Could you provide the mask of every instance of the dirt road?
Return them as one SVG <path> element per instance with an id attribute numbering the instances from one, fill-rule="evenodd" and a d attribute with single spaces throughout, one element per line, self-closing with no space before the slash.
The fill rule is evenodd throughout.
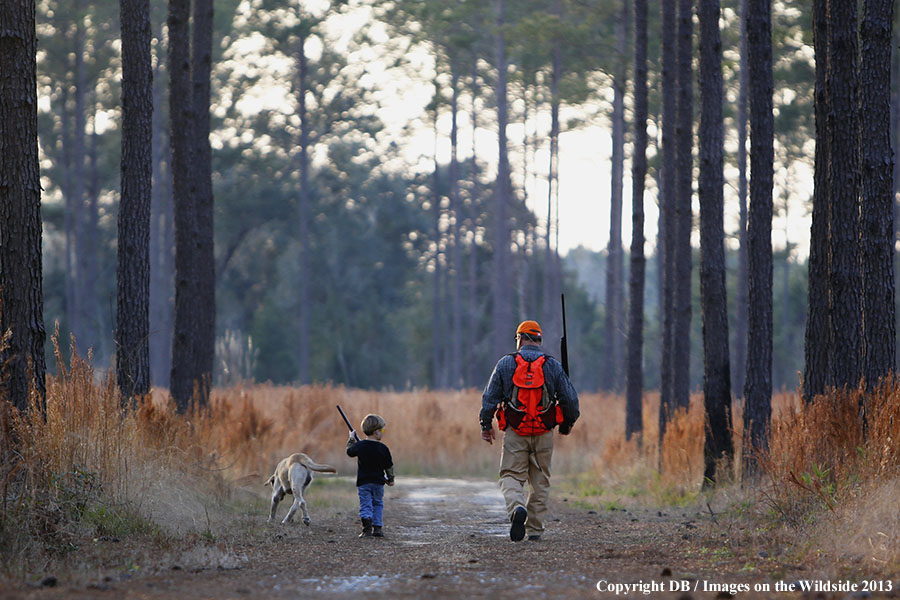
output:
<path id="1" fill-rule="evenodd" d="M 727 597 L 721 589 L 738 590 L 743 597 L 851 597 L 847 595 L 775 594 L 776 583 L 788 584 L 802 579 L 823 581 L 826 577 L 790 563 L 777 548 L 735 547 L 710 515 L 696 512 L 591 507 L 559 491 L 553 492 L 549 525 L 543 540 L 511 543 L 502 498 L 494 481 L 401 478 L 395 488 L 386 488 L 385 539 L 359 539 L 355 511 L 347 505 L 339 511 L 311 508 L 313 525 L 265 525 L 263 513 L 244 518 L 235 530 L 183 555 L 176 549 L 149 552 L 123 546 L 113 567 L 97 569 L 95 578 L 70 584 L 62 581 L 53 587 L 22 586 L 0 593 L 1 597 L 19 599 L 86 598 L 147 599 L 348 598 L 364 592 L 367 598 L 585 598 L 626 597 L 703 598 Z M 770 593 L 752 592 L 754 584 L 769 585 Z"/>

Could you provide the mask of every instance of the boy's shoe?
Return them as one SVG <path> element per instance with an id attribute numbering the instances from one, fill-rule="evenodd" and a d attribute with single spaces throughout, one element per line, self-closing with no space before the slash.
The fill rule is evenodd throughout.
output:
<path id="1" fill-rule="evenodd" d="M 510 518 L 511 524 L 509 536 L 511 540 L 515 542 L 520 541 L 525 537 L 525 524 L 527 517 L 527 510 L 522 506 L 518 506 L 513 512 L 512 516 Z"/>
<path id="2" fill-rule="evenodd" d="M 375 537 L 384 537 L 384 534 L 382 530 L 382 526 L 376 526 L 373 526 L 373 531 L 372 536 Z"/>
<path id="3" fill-rule="evenodd" d="M 363 528 L 362 532 L 359 535 L 359 537 L 373 537 L 373 530 L 372 519 L 362 518 L 361 521 Z"/>

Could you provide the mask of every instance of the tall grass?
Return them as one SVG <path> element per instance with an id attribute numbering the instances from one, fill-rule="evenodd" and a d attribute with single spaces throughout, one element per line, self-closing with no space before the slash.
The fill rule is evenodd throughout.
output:
<path id="1" fill-rule="evenodd" d="M 208 406 L 180 415 L 163 392 L 157 391 L 134 406 L 124 407 L 111 378 L 98 385 L 90 363 L 76 357 L 68 368 L 57 355 L 57 373 L 48 379 L 45 417 L 33 398 L 31 410 L 19 415 L 7 402 L 0 403 L 0 558 L 8 571 L 27 568 L 27 562 L 67 554 L 83 536 L 149 535 L 159 538 L 207 529 L 237 487 L 253 485 L 259 490 L 278 460 L 291 452 L 305 452 L 318 462 L 333 464 L 343 476 L 355 474 L 355 462 L 345 455 L 347 431 L 334 406 L 340 404 L 356 425 L 369 413 L 380 413 L 388 422 L 384 441 L 391 449 L 399 476 L 418 474 L 494 477 L 499 461 L 500 447 L 481 442 L 477 417 L 481 402 L 479 390 L 375 392 L 320 385 L 293 387 L 248 383 L 214 390 Z M 773 508 L 775 517 L 791 527 L 805 527 L 811 537 L 819 535 L 822 547 L 830 543 L 824 532 L 837 530 L 833 523 L 848 522 L 841 543 L 860 547 L 859 553 L 895 562 L 900 544 L 896 526 L 882 530 L 861 520 L 874 514 L 898 526 L 893 494 L 900 485 L 900 452 L 895 425 L 900 421 L 900 384 L 892 379 L 866 398 L 867 421 L 858 418 L 862 392 L 833 393 L 805 406 L 795 394 L 781 393 L 773 399 L 774 414 L 765 465 L 767 478 L 755 488 Z M 703 474 L 703 437 L 705 421 L 701 394 L 693 394 L 689 408 L 676 414 L 668 426 L 660 454 L 658 446 L 658 394 L 649 393 L 644 397 L 642 439 L 624 440 L 624 399 L 610 394 L 582 394 L 580 419 L 569 436 L 555 436 L 553 475 L 576 476 L 602 489 L 630 489 L 629 494 L 653 503 L 684 502 L 699 497 Z M 735 404 L 735 447 L 741 451 L 740 406 Z M 724 480 L 739 462 L 740 451 L 733 464 L 722 465 Z M 872 535 L 852 538 L 865 528 Z"/>

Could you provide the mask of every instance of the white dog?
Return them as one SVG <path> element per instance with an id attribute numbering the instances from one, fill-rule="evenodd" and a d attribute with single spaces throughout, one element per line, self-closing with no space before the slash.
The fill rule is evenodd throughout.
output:
<path id="1" fill-rule="evenodd" d="M 291 521 L 299 506 L 303 515 L 302 521 L 306 525 L 311 524 L 306 502 L 303 495 L 313 478 L 312 472 L 336 473 L 336 469 L 328 465 L 321 465 L 314 462 L 304 453 L 295 453 L 279 462 L 273 475 L 267 480 L 266 485 L 271 484 L 273 488 L 272 500 L 270 514 L 267 521 L 271 522 L 275 516 L 277 506 L 285 494 L 293 494 L 294 500 L 292 505 L 282 523 L 286 524 Z"/>

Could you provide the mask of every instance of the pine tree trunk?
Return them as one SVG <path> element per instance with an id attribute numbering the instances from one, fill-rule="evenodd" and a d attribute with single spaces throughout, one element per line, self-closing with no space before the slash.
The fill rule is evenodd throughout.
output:
<path id="1" fill-rule="evenodd" d="M 815 116 L 816 142 L 814 162 L 814 183 L 810 248 L 808 263 L 808 285 L 807 318 L 805 334 L 805 362 L 803 384 L 803 396 L 809 403 L 817 395 L 824 393 L 831 382 L 829 361 L 831 332 L 828 304 L 828 191 L 827 174 L 829 161 L 828 152 L 826 75 L 828 54 L 828 35 L 827 0 L 814 0 L 813 8 L 815 59 Z"/>
<path id="2" fill-rule="evenodd" d="M 91 316 L 94 322 L 90 330 L 94 358 L 100 357 L 105 363 L 108 357 L 106 332 L 112 331 L 111 314 L 109 323 L 106 317 L 107 311 L 100 309 L 99 288 L 101 234 L 99 222 L 100 218 L 99 203 L 100 191 L 98 157 L 98 135 L 96 131 L 97 104 L 95 99 L 96 93 L 91 91 L 92 129 L 87 153 L 89 174 L 87 180 L 86 238 L 90 241 L 86 249 L 87 264 L 86 277 L 92 300 Z"/>
<path id="3" fill-rule="evenodd" d="M 717 461 L 731 457 L 733 453 L 731 437 L 731 391 L 724 241 L 723 155 L 724 133 L 722 109 L 723 99 L 723 85 L 721 67 L 721 42 L 719 28 L 720 7 L 719 0 L 700 0 L 698 7 L 700 33 L 699 52 L 701 109 L 699 137 L 699 155 L 700 163 L 698 189 L 700 208 L 700 231 L 701 239 L 700 274 L 704 369 L 704 404 L 707 416 L 704 451 L 704 484 L 715 483 Z"/>
<path id="4" fill-rule="evenodd" d="M 201 335 L 196 316 L 199 300 L 195 262 L 196 250 L 194 244 L 199 234 L 195 205 L 197 193 L 192 144 L 195 121 L 192 108 L 189 18 L 190 18 L 190 0 L 169 0 L 168 33 L 169 109 L 173 188 L 175 248 L 175 300 L 172 347 L 172 370 L 170 380 L 170 392 L 180 412 L 186 411 L 190 404 L 199 372 L 194 340 Z"/>
<path id="5" fill-rule="evenodd" d="M 900 204 L 896 200 L 900 191 L 900 90 L 894 85 L 891 92 L 891 135 L 892 147 L 895 151 L 892 160 L 892 195 L 895 200 L 892 203 L 894 231 L 894 240 L 900 239 Z M 895 27 L 892 31 L 892 62 L 891 81 L 900 81 L 900 40 Z M 900 309 L 897 305 L 898 295 L 895 287 L 895 322 L 895 349 L 897 342 L 897 335 L 900 331 Z M 895 286 L 900 280 L 900 262 L 897 258 L 898 253 L 895 246 L 893 254 L 893 266 Z M 900 353 L 895 352 L 895 359 L 894 370 L 900 370 Z"/>
<path id="6" fill-rule="evenodd" d="M 554 247 L 552 236 L 554 229 L 558 229 L 558 223 L 554 219 L 554 206 L 558 199 L 558 172 L 561 98 L 559 88 L 562 75 L 562 40 L 554 39 L 551 52 L 550 93 L 550 108 L 551 124 L 549 136 L 549 152 L 547 206 L 547 221 L 545 234 L 542 291 L 542 311 L 543 326 L 545 330 L 555 329 L 556 302 L 555 304 L 556 278 L 555 271 L 558 254 L 558 247 Z M 562 15 L 562 4 L 560 0 L 554 0 L 551 9 L 553 14 L 559 19 Z"/>
<path id="7" fill-rule="evenodd" d="M 512 322 L 512 309 L 510 300 L 509 245 L 508 207 L 510 202 L 511 190 L 510 170 L 507 143 L 508 106 L 507 93 L 507 67 L 506 50 L 503 30 L 505 22 L 505 0 L 495 0 L 496 20 L 495 45 L 495 57 L 497 73 L 496 93 L 498 140 L 498 169 L 494 192 L 495 198 L 492 294 L 493 354 L 498 356 L 504 354 L 510 346 L 510 333 L 514 331 L 515 326 Z"/>
<path id="8" fill-rule="evenodd" d="M 641 439 L 643 414 L 642 405 L 643 377 L 643 340 L 645 284 L 644 223 L 644 196 L 647 161 L 646 153 L 647 145 L 648 95 L 647 84 L 648 62 L 647 52 L 648 16 L 647 0 L 634 0 L 635 25 L 634 48 L 634 152 L 632 162 L 632 238 L 630 254 L 630 272 L 627 346 L 625 435 L 627 441 L 636 435 Z"/>
<path id="9" fill-rule="evenodd" d="M 150 390 L 149 349 L 149 305 L 150 263 L 149 248 L 152 175 L 152 128 L 153 94 L 149 0 L 120 0 L 120 16 L 122 32 L 122 134 L 121 195 L 118 218 L 117 277 L 116 378 L 123 401 L 147 394 Z"/>
<path id="10" fill-rule="evenodd" d="M 675 133 L 676 111 L 676 57 L 675 37 L 676 19 L 675 2 L 662 2 L 662 58 L 662 160 L 661 217 L 663 227 L 661 235 L 663 266 L 662 311 L 663 315 L 661 349 L 659 424 L 659 447 L 661 450 L 668 420 L 673 407 L 673 357 L 672 353 L 674 320 L 675 196 L 676 142 Z"/>
<path id="11" fill-rule="evenodd" d="M 622 213 L 624 174 L 625 117 L 624 104 L 627 72 L 626 49 L 627 40 L 626 35 L 629 2 L 622 2 L 619 16 L 616 23 L 617 53 L 617 63 L 613 83 L 614 92 L 612 122 L 611 188 L 610 213 L 610 227 L 607 251 L 606 328 L 606 357 L 603 363 L 603 388 L 610 391 L 622 392 L 622 368 L 623 331 L 622 316 L 624 304 L 623 276 Z"/>
<path id="12" fill-rule="evenodd" d="M 860 234 L 863 284 L 865 336 L 865 355 L 864 376 L 870 389 L 892 371 L 896 359 L 893 256 L 894 249 L 893 220 L 891 125 L 891 46 L 893 14 L 893 2 L 889 0 L 866 0 L 860 32 L 861 53 L 860 78 L 860 157 L 862 173 L 861 189 Z"/>
<path id="13" fill-rule="evenodd" d="M 443 348 L 444 332 L 442 328 L 441 261 L 441 231 L 440 227 L 441 217 L 441 203 L 438 152 L 438 111 L 436 105 L 433 121 L 434 145 L 431 207 L 433 214 L 433 223 L 432 236 L 434 247 L 432 276 L 433 280 L 432 309 L 432 389 L 440 389 L 444 387 L 442 379 L 444 360 Z M 435 88 L 436 96 L 439 90 Z"/>
<path id="14" fill-rule="evenodd" d="M 60 97 L 60 110 L 64 180 L 64 220 L 66 256 L 65 261 L 65 292 L 66 296 L 65 311 L 67 326 L 70 336 L 81 329 L 80 319 L 81 311 L 78 303 L 80 298 L 77 288 L 77 233 L 77 226 L 79 214 L 75 199 L 72 161 L 72 132 L 73 126 L 69 103 L 69 81 L 64 81 Z"/>
<path id="15" fill-rule="evenodd" d="M 171 166 L 170 153 L 166 131 L 164 110 L 165 90 L 162 66 L 164 62 L 163 47 L 160 41 L 157 45 L 156 65 L 153 75 L 153 135 L 152 144 L 154 153 L 150 232 L 150 271 L 151 281 L 149 297 L 150 347 L 150 376 L 152 385 L 168 389 L 171 367 L 173 274 L 172 270 L 173 250 L 172 238 L 173 232 L 170 170 Z M 162 25 L 155 32 L 157 40 L 162 40 Z"/>
<path id="16" fill-rule="evenodd" d="M 85 99 L 87 80 L 84 62 L 85 42 L 84 13 L 85 0 L 75 0 L 76 16 L 74 50 L 74 106 L 72 140 L 72 213 L 75 248 L 74 260 L 75 264 L 74 292 L 76 297 L 74 306 L 78 313 L 72 325 L 77 324 L 78 328 L 70 330 L 74 336 L 77 350 L 85 358 L 93 344 L 93 338 L 91 330 L 95 325 L 93 317 L 93 299 L 90 286 L 91 279 L 88 270 L 90 248 L 93 243 L 88 231 L 89 211 L 86 201 L 85 189 L 86 185 L 86 148 L 85 143 L 86 121 L 85 113 L 86 107 Z"/>
<path id="17" fill-rule="evenodd" d="M 671 351 L 673 355 L 672 394 L 673 407 L 688 409 L 690 399 L 690 327 L 692 315 L 691 296 L 692 249 L 690 241 L 693 226 L 692 209 L 692 181 L 693 165 L 692 158 L 693 136 L 693 72 L 692 68 L 693 52 L 693 0 L 679 0 L 677 43 L 678 74 L 677 78 L 678 92 L 676 125 L 677 155 L 675 203 L 674 310 L 674 320 Z"/>
<path id="18" fill-rule="evenodd" d="M 747 215 L 747 134 L 748 74 L 746 28 L 747 0 L 740 0 L 740 38 L 739 89 L 737 113 L 738 143 L 737 157 L 738 169 L 738 200 L 739 208 L 738 239 L 739 243 L 734 322 L 734 350 L 732 366 L 732 393 L 738 398 L 742 398 L 745 378 L 747 341 L 748 285 Z"/>
<path id="19" fill-rule="evenodd" d="M 193 106 L 196 125 L 193 131 L 196 148 L 194 152 L 195 176 L 197 180 L 196 206 L 198 237 L 196 241 L 196 270 L 198 303 L 195 308 L 198 333 L 196 340 L 196 358 L 197 362 L 195 378 L 198 384 L 198 401 L 204 405 L 208 400 L 211 386 L 215 352 L 215 318 L 216 314 L 215 291 L 214 216 L 210 136 L 210 89 L 212 54 L 213 14 L 213 0 L 194 0 L 192 59 Z"/>
<path id="20" fill-rule="evenodd" d="M 302 27 L 298 47 L 298 111 L 301 119 L 300 138 L 298 153 L 300 176 L 300 189 L 298 199 L 298 233 L 300 237 L 300 256 L 298 290 L 298 315 L 299 319 L 298 336 L 298 374 L 301 385 L 310 384 L 310 299 L 309 290 L 311 246 L 309 236 L 309 220 L 311 197 L 308 151 L 310 131 L 310 118 L 306 104 L 306 96 L 308 89 L 308 68 L 305 47 L 306 36 Z"/>
<path id="21" fill-rule="evenodd" d="M 747 29 L 749 70 L 751 161 L 750 197 L 748 232 L 749 291 L 748 336 L 748 351 L 745 386 L 743 476 L 750 479 L 758 473 L 758 452 L 766 450 L 771 407 L 772 381 L 772 347 L 773 325 L 772 308 L 773 266 L 771 237 L 773 206 L 772 200 L 774 147 L 773 88 L 771 36 L 771 0 L 748 0 Z"/>
<path id="22" fill-rule="evenodd" d="M 855 0 L 828 0 L 829 24 L 826 84 L 828 112 L 829 166 L 828 172 L 830 244 L 828 275 L 833 359 L 831 363 L 835 388 L 856 388 L 862 376 L 865 350 L 862 320 L 862 278 L 860 270 L 859 227 L 859 147 L 857 63 L 857 5 Z"/>
<path id="23" fill-rule="evenodd" d="M 480 314 L 478 300 L 478 245 L 475 234 L 478 226 L 478 206 L 480 199 L 480 183 L 478 177 L 476 138 L 477 139 L 478 120 L 477 99 L 479 95 L 477 59 L 472 61 L 471 70 L 471 96 L 472 100 L 471 111 L 472 137 L 471 176 L 471 188 L 470 205 L 467 217 L 468 227 L 472 234 L 467 264 L 466 321 L 467 340 L 475 340 L 481 338 L 478 334 Z M 480 380 L 482 376 L 478 371 L 478 360 L 467 360 L 464 364 L 464 375 L 467 385 L 471 385 Z"/>
<path id="24" fill-rule="evenodd" d="M 32 0 L 0 0 L 0 128 L 0 224 L 0 313 L 0 332 L 12 331 L 8 345 L 0 350 L 0 391 L 12 405 L 24 411 L 28 406 L 29 390 L 33 389 L 38 394 L 42 411 L 45 397 L 45 363 L 44 352 L 45 332 L 43 319 L 41 221 L 41 194 L 38 152 L 35 5 Z"/>
<path id="25" fill-rule="evenodd" d="M 460 194 L 458 152 L 458 112 L 459 90 L 459 70 L 455 63 L 451 63 L 451 126 L 450 197 L 452 217 L 451 223 L 452 231 L 452 258 L 453 268 L 452 291 L 451 326 L 450 385 L 455 389 L 460 389 L 462 385 L 463 330 L 462 283 L 463 274 L 461 229 L 463 218 Z"/>

